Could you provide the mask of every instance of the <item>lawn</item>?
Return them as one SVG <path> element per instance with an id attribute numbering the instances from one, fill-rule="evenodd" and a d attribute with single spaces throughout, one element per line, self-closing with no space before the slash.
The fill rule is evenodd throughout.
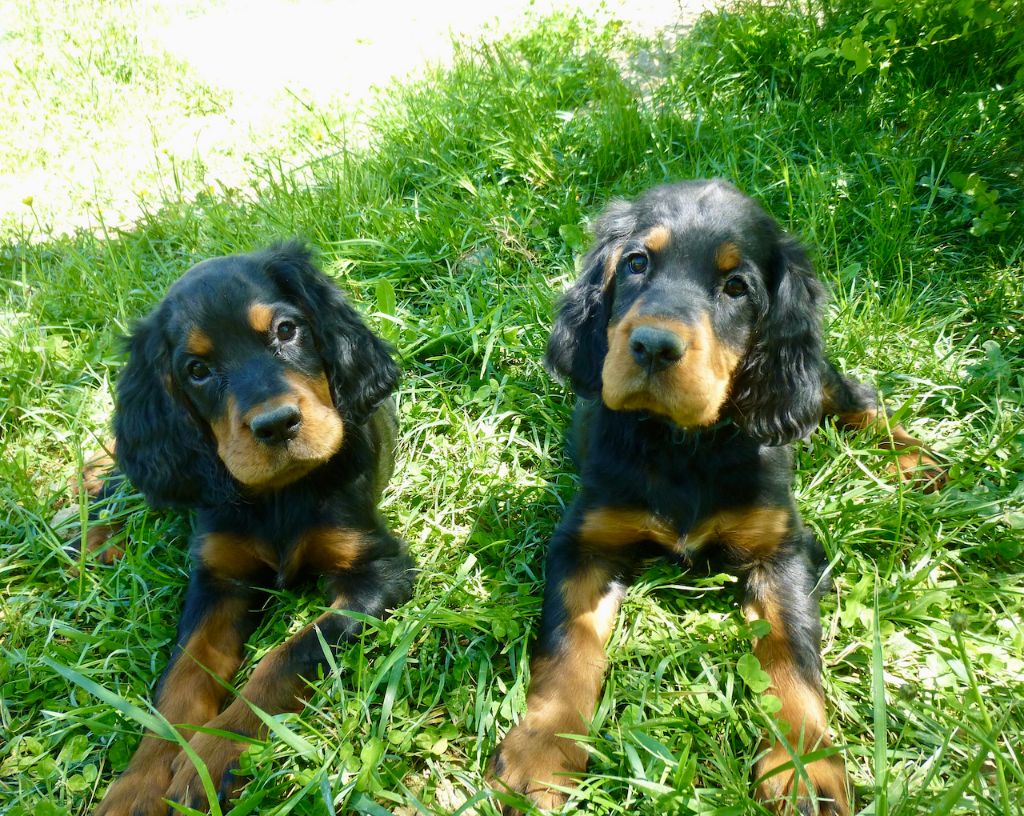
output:
<path id="1" fill-rule="evenodd" d="M 106 431 L 121 354 L 119 337 L 196 260 L 300 235 L 319 247 L 323 264 L 402 359 L 400 463 L 383 508 L 421 567 L 414 598 L 340 657 L 303 714 L 284 717 L 266 744 L 245 754 L 251 781 L 231 813 L 495 813 L 482 788 L 482 768 L 496 741 L 524 710 L 529 640 L 540 615 L 544 545 L 575 485 L 561 446 L 573 399 L 540 365 L 554 301 L 586 245 L 586 224 L 608 201 L 665 180 L 723 175 L 753 195 L 808 245 L 832 296 L 826 315 L 829 355 L 847 372 L 878 384 L 899 419 L 950 462 L 947 489 L 925 496 L 894 481 L 875 439 L 823 428 L 799 446 L 798 503 L 832 559 L 834 584 L 823 599 L 825 684 L 835 742 L 843 747 L 863 815 L 1024 813 L 1024 411 L 1024 212 L 1024 18 L 1012 0 L 878 0 L 742 5 L 702 17 L 685 37 L 649 41 L 619 25 L 566 16 L 533 20 L 518 34 L 461 44 L 451 65 L 381 91 L 359 128 L 342 109 L 295 103 L 234 162 L 247 170 L 239 183 L 210 183 L 212 154 L 181 158 L 160 141 L 163 124 L 223 111 L 231 101 L 173 58 L 146 45 L 136 30 L 159 4 L 22 2 L 0 3 L 0 168 L 27 181 L 25 195 L 0 216 L 0 575 L 0 814 L 87 814 L 134 750 L 153 686 L 167 658 L 187 574 L 188 518 L 152 510 L 128 491 L 104 511 L 125 519 L 125 558 L 112 567 L 72 561 L 62 540 L 83 520 L 65 486 Z M 769 716 L 734 668 L 752 645 L 729 577 L 684 576 L 655 564 L 630 592 L 610 646 L 611 670 L 590 736 L 591 770 L 574 803 L 592 813 L 765 814 L 751 797 L 750 767 Z M 247 666 L 321 609 L 316 593 L 283 592 L 248 649 Z M 117 189 L 61 182 L 85 165 L 120 174 Z M 145 120 L 155 133 L 151 155 L 124 154 L 127 130 Z"/>

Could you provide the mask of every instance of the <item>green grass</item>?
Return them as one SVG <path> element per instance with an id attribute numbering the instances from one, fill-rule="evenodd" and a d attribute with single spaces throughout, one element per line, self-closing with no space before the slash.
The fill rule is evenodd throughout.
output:
<path id="1" fill-rule="evenodd" d="M 823 598 L 825 678 L 836 742 L 843 747 L 864 815 L 1019 813 L 1024 794 L 1023 370 L 1024 230 L 1020 211 L 1024 123 L 1019 6 L 929 2 L 919 17 L 879 1 L 863 19 L 857 3 L 833 0 L 819 17 L 793 5 L 743 6 L 705 18 L 671 47 L 574 18 L 540 20 L 516 38 L 462 46 L 450 68 L 384 92 L 369 120 L 370 145 L 348 147 L 341 113 L 299 108 L 253 157 L 246 185 L 209 187 L 200 166 L 165 161 L 157 138 L 151 164 L 126 166 L 122 181 L 147 190 L 127 227 L 118 205 L 73 185 L 3 216 L 0 255 L 0 497 L 0 813 L 86 814 L 128 759 L 141 730 L 129 706 L 145 707 L 167 656 L 186 577 L 187 518 L 148 511 L 137 496 L 122 499 L 127 556 L 114 567 L 87 566 L 76 575 L 62 550 L 64 485 L 105 431 L 122 332 L 195 260 L 298 234 L 320 246 L 323 263 L 403 358 L 401 464 L 385 499 L 385 513 L 413 550 L 421 569 L 415 599 L 339 658 L 308 707 L 248 755 L 252 777 L 236 813 L 448 813 L 481 805 L 481 770 L 496 740 L 523 710 L 529 638 L 539 616 L 544 545 L 574 487 L 561 442 L 573 399 L 539 365 L 554 298 L 573 276 L 586 222 L 610 197 L 632 195 L 659 181 L 722 174 L 761 199 L 776 217 L 808 242 L 834 297 L 827 314 L 829 353 L 843 369 L 880 384 L 898 417 L 950 459 L 950 486 L 927 497 L 894 484 L 872 439 L 822 430 L 800 449 L 797 491 L 801 508 L 834 560 L 835 588 Z M 590 738 L 591 772 L 576 799 L 592 813 L 764 813 L 750 798 L 750 766 L 767 718 L 734 669 L 751 644 L 728 578 L 696 579 L 656 565 L 632 589 L 610 646 L 611 670 Z M 220 101 L 181 64 L 137 46 L 135 5 L 89 4 L 68 11 L 41 1 L 14 5 L 4 43 L 18 65 L 0 68 L 0 158 L 17 172 L 68 173 L 81 155 L 101 155 L 140 109 L 158 123 Z M 250 645 L 248 665 L 319 610 L 316 595 L 284 592 Z"/>

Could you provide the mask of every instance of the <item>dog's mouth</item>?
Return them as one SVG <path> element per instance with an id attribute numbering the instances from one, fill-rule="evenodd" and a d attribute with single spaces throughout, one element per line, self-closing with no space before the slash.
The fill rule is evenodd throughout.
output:
<path id="1" fill-rule="evenodd" d="M 217 442 L 218 454 L 233 477 L 242 484 L 254 490 L 275 489 L 295 481 L 331 459 L 341 448 L 343 437 L 343 423 L 333 403 L 326 377 L 309 378 L 293 373 L 285 376 L 291 388 L 287 393 L 242 413 L 230 398 L 227 413 L 210 424 Z"/>
<path id="2" fill-rule="evenodd" d="M 738 353 L 718 342 L 706 315 L 695 326 L 675 320 L 628 314 L 608 328 L 608 350 L 602 369 L 602 400 L 608 408 L 618 411 L 647 411 L 667 418 L 681 428 L 705 427 L 718 420 L 729 393 L 732 377 L 739 362 Z"/>

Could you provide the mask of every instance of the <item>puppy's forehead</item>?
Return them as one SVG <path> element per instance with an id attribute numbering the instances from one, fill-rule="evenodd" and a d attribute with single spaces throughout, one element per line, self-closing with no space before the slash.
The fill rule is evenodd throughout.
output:
<path id="1" fill-rule="evenodd" d="M 172 304 L 175 315 L 184 326 L 202 329 L 208 334 L 219 334 L 226 330 L 251 326 L 251 317 L 254 307 L 264 307 L 284 299 L 283 294 L 275 283 L 260 267 L 245 256 L 230 256 L 206 260 L 193 267 L 172 286 L 168 294 L 168 301 Z"/>
<path id="2" fill-rule="evenodd" d="M 761 243 L 766 236 L 766 215 L 757 203 L 725 181 L 686 182 L 658 187 L 637 202 L 639 234 L 643 236 L 653 235 L 661 246 L 682 249 L 697 243 L 731 241 L 738 246 Z"/>

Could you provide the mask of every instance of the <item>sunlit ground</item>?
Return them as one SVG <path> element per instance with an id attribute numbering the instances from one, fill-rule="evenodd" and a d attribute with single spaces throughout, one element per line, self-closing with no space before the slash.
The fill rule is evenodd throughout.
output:
<path id="1" fill-rule="evenodd" d="M 99 19 L 76 17 L 76 11 L 36 4 L 0 3 L 0 90 L 12 108 L 0 125 L 0 193 L 0 225 L 29 231 L 36 237 L 72 229 L 122 225 L 136 219 L 143 208 L 159 208 L 160 199 L 225 188 L 243 189 L 251 183 L 253 165 L 271 160 L 294 166 L 310 159 L 324 139 L 351 142 L 366 138 L 358 124 L 361 113 L 373 107 L 374 91 L 399 78 L 413 78 L 451 58 L 454 40 L 474 41 L 499 36 L 551 11 L 579 9 L 597 17 L 616 17 L 641 34 L 663 32 L 669 37 L 686 27 L 712 0 L 571 0 L 516 0 L 352 3 L 327 0 L 281 0 L 178 3 L 156 0 L 104 11 Z M 54 83 L 32 82 L 32 68 L 60 76 L 88 73 L 94 98 L 71 101 L 47 91 Z M 140 64 L 153 67 L 152 83 L 125 74 Z M 297 150 L 294 129 L 303 128 L 305 140 Z M 92 37 L 90 49 L 79 45 L 83 36 Z"/>

